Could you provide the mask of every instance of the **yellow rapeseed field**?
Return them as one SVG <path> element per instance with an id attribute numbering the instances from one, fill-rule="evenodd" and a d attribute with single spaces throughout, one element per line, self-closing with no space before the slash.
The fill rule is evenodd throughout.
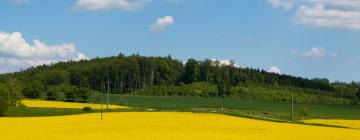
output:
<path id="1" fill-rule="evenodd" d="M 53 101 L 35 100 L 23 100 L 22 102 L 25 106 L 30 107 L 36 107 L 53 108 L 82 108 L 86 106 L 88 106 L 94 109 L 99 109 L 101 108 L 101 104 L 82 103 L 77 103 L 65 102 Z M 128 107 L 115 105 L 110 105 L 109 108 L 112 109 L 117 109 L 126 108 Z M 102 106 L 105 108 L 106 106 L 107 105 Z"/>
<path id="2" fill-rule="evenodd" d="M 314 126 L 285 123 L 280 123 L 257 120 L 213 114 L 201 114 L 178 112 L 119 112 L 115 113 L 104 113 L 104 121 L 101 121 L 99 113 L 66 116 L 46 117 L 1 118 L 0 119 L 0 139 L 3 140 L 360 140 L 360 130 Z"/>
<path id="3" fill-rule="evenodd" d="M 347 127 L 351 128 L 360 129 L 360 120 L 343 120 L 327 119 L 312 119 L 308 120 L 304 120 L 305 123 L 311 123 L 320 124 L 331 125 Z"/>

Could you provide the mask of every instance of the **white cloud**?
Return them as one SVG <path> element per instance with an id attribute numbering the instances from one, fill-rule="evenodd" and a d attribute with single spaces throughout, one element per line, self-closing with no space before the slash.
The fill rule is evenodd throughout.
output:
<path id="1" fill-rule="evenodd" d="M 308 25 L 316 27 L 336 28 L 353 29 L 360 29 L 360 0 L 301 0 L 297 1 L 287 0 L 266 0 L 271 2 L 274 7 L 280 7 L 288 10 L 292 7 L 297 7 L 296 14 L 294 17 L 294 21 L 299 24 Z M 291 2 L 288 1 L 293 1 Z"/>
<path id="2" fill-rule="evenodd" d="M 234 60 L 225 59 L 221 60 L 215 59 L 211 59 L 213 67 L 214 66 L 218 65 L 222 66 L 226 66 L 233 65 L 235 67 L 240 67 L 239 63 L 238 65 Z"/>
<path id="3" fill-rule="evenodd" d="M 0 32 L 0 73 L 17 71 L 18 70 L 27 68 L 32 66 L 36 66 L 44 64 L 48 64 L 60 61 L 78 60 L 87 59 L 85 55 L 81 53 L 76 51 L 74 44 L 69 43 L 65 43 L 58 45 L 48 45 L 45 43 L 38 40 L 34 40 L 32 44 L 30 44 L 23 38 L 21 33 L 19 32 L 8 33 L 4 32 Z"/>
<path id="4" fill-rule="evenodd" d="M 74 7 L 78 9 L 89 10 L 95 10 L 114 9 L 120 9 L 130 11 L 134 11 L 142 8 L 148 3 L 152 1 L 150 0 L 77 0 Z"/>
<path id="5" fill-rule="evenodd" d="M 30 0 L 11 0 L 12 3 L 17 4 L 25 4 L 30 2 Z"/>
<path id="6" fill-rule="evenodd" d="M 288 10 L 289 10 L 294 6 L 297 1 L 298 0 L 266 0 L 275 8 L 281 8 L 287 11 Z"/>
<path id="7" fill-rule="evenodd" d="M 315 48 L 311 48 L 309 51 L 305 52 L 301 52 L 297 49 L 293 50 L 292 51 L 291 53 L 296 56 L 305 58 L 314 59 L 318 59 L 328 57 L 336 57 L 337 55 L 337 53 L 332 52 L 324 50 L 326 49 L 321 48 L 313 47 Z"/>
<path id="8" fill-rule="evenodd" d="M 318 5 L 312 7 L 306 6 L 301 6 L 296 15 L 296 22 L 304 24 L 309 25 L 320 27 L 326 27 L 343 28 L 356 29 L 360 29 L 360 11 L 345 10 L 333 9 L 325 9 L 325 6 L 322 4 L 316 4 Z"/>
<path id="9" fill-rule="evenodd" d="M 351 10 L 359 10 L 360 8 L 360 1 L 358 0 L 307 0 L 312 3 L 325 5 L 327 7 L 333 9 Z"/>
<path id="10" fill-rule="evenodd" d="M 165 31 L 166 27 L 170 26 L 171 25 L 175 23 L 173 22 L 175 22 L 173 17 L 171 16 L 164 16 L 163 18 L 159 18 L 150 26 L 150 30 L 154 32 L 160 32 Z"/>
<path id="11" fill-rule="evenodd" d="M 275 66 L 271 66 L 269 70 L 267 71 L 271 73 L 281 74 L 281 70 L 279 68 Z"/>

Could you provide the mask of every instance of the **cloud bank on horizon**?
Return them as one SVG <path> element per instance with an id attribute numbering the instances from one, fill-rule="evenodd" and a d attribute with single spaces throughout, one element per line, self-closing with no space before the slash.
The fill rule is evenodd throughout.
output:
<path id="1" fill-rule="evenodd" d="M 21 69 L 25 69 L 31 67 L 45 64 L 49 64 L 61 61 L 67 61 L 72 60 L 77 61 L 82 60 L 87 58 L 84 54 L 77 51 L 74 44 L 70 43 L 65 43 L 57 45 L 48 45 L 45 43 L 38 40 L 34 40 L 32 45 L 25 40 L 20 32 L 6 33 L 8 32 L 0 32 L 0 65 L 3 67 L 0 67 L 0 73 L 4 73 L 17 71 Z"/>

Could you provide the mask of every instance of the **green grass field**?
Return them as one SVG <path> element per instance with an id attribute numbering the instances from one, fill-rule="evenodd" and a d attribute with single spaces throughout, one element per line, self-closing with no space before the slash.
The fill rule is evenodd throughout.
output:
<path id="1" fill-rule="evenodd" d="M 87 113 L 81 110 L 83 109 L 75 109 L 57 108 L 42 108 L 24 107 L 12 107 L 5 111 L 4 116 L 9 117 L 28 117 L 47 116 L 52 116 L 69 115 L 78 114 Z"/>
<path id="2" fill-rule="evenodd" d="M 277 102 L 252 101 L 248 100 L 232 99 L 207 98 L 187 97 L 175 97 L 153 96 L 144 96 L 122 95 L 110 95 L 110 103 L 113 104 L 123 105 L 127 106 L 154 109 L 158 111 L 180 111 L 203 112 L 209 112 L 233 115 L 238 116 L 258 116 L 277 119 L 284 120 L 290 120 L 291 103 Z M 319 105 L 295 104 L 295 114 L 296 120 L 300 118 L 298 114 L 300 109 L 304 107 L 308 109 L 310 113 L 306 119 L 349 119 L 360 119 L 360 106 L 341 106 Z M 99 103 L 99 97 L 93 96 L 89 101 Z M 104 101 L 107 98 L 104 94 Z"/>
<path id="3" fill-rule="evenodd" d="M 123 110 L 109 110 L 113 112 L 126 111 L 175 111 L 198 112 L 215 113 L 246 117 L 262 119 L 263 118 L 271 118 L 277 120 L 287 121 L 290 119 L 291 105 L 290 103 L 278 102 L 252 101 L 248 100 L 232 99 L 207 98 L 189 97 L 178 97 L 156 96 L 144 96 L 124 95 L 112 94 L 110 97 L 110 104 L 114 104 L 134 107 L 134 108 Z M 310 113 L 305 119 L 360 119 L 360 106 L 341 106 L 319 105 L 295 104 L 295 119 L 300 119 L 298 114 L 300 109 L 304 107 L 308 109 Z M 80 109 L 47 108 L 16 107 L 12 107 L 5 112 L 4 116 L 12 117 L 33 116 L 51 116 L 66 115 L 87 113 Z M 101 103 L 101 99 L 98 94 L 91 97 L 89 100 L 94 103 Z M 103 93 L 103 100 L 106 101 L 106 95 Z M 92 112 L 100 112 L 100 110 L 92 110 Z"/>
<path id="4" fill-rule="evenodd" d="M 68 108 L 47 108 L 29 107 L 12 107 L 10 108 L 4 112 L 4 117 L 34 117 L 53 116 L 73 115 L 80 114 L 101 112 L 101 110 L 99 109 L 93 109 L 90 111 L 83 111 L 82 109 Z M 138 108 L 120 109 L 111 109 L 107 110 L 104 108 L 103 112 L 139 112 L 146 111 L 142 108 Z"/>

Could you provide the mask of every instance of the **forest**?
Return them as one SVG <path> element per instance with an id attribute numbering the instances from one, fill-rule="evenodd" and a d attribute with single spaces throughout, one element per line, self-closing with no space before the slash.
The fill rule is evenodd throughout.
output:
<path id="1" fill-rule="evenodd" d="M 49 100 L 58 100 L 86 102 L 92 94 L 109 92 L 113 94 L 125 94 L 167 96 L 191 96 L 203 98 L 235 98 L 253 100 L 263 100 L 275 102 L 289 102 L 292 94 L 294 94 L 296 102 L 300 103 L 321 104 L 354 105 L 358 103 L 360 98 L 360 82 L 354 82 L 349 83 L 341 82 L 330 82 L 325 78 L 319 78 L 309 79 L 290 75 L 271 73 L 264 70 L 244 67 L 237 67 L 233 61 L 230 65 L 208 59 L 202 60 L 189 59 L 185 62 L 172 58 L 170 55 L 166 57 L 155 57 L 143 56 L 136 54 L 127 56 L 120 54 L 116 56 L 77 61 L 61 62 L 49 65 L 43 65 L 22 70 L 18 72 L 4 74 L 0 75 L 0 90 L 15 96 L 23 96 L 29 98 L 43 98 Z"/>

